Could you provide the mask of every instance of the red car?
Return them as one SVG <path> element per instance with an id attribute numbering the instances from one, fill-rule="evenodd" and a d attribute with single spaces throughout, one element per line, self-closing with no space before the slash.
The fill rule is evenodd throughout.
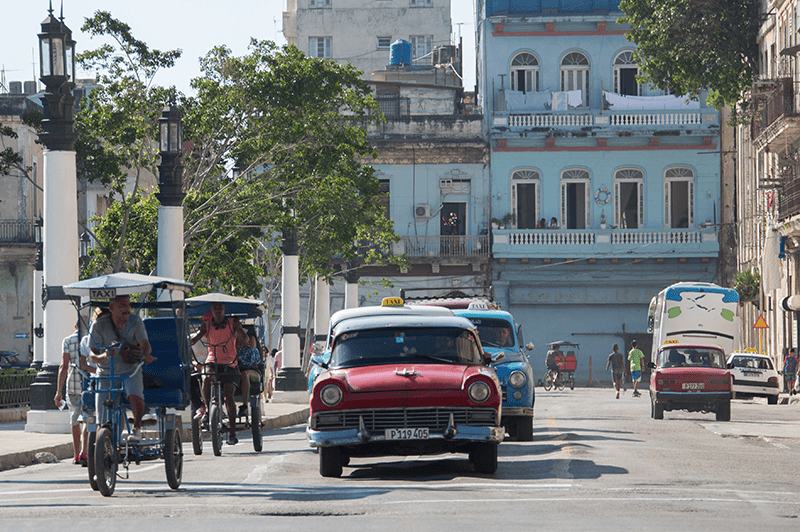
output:
<path id="1" fill-rule="evenodd" d="M 379 314 L 343 321 L 331 333 L 331 356 L 314 382 L 310 400 L 310 418 L 307 433 L 309 444 L 319 450 L 320 474 L 326 477 L 338 477 L 351 457 L 466 453 L 478 472 L 493 473 L 497 470 L 498 444 L 503 440 L 504 430 L 501 424 L 501 388 L 495 373 L 489 366 L 492 359 L 483 351 L 474 325 L 466 318 L 453 316 L 404 316 Z"/>
<path id="2" fill-rule="evenodd" d="M 714 346 L 697 345 L 665 344 L 659 349 L 656 361 L 648 364 L 652 370 L 650 387 L 651 407 L 651 416 L 655 419 L 663 419 L 664 411 L 683 410 L 694 412 L 715 412 L 717 421 L 730 421 L 731 414 L 732 384 L 731 375 L 727 368 L 725 355 L 721 348 Z"/>

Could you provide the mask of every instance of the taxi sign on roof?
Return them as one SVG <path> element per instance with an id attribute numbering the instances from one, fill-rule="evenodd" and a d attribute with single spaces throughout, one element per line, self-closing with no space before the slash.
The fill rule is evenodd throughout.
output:
<path id="1" fill-rule="evenodd" d="M 403 307 L 404 303 L 403 299 L 399 297 L 387 297 L 382 300 L 381 306 L 386 307 Z"/>
<path id="2" fill-rule="evenodd" d="M 678 344 L 679 342 L 678 340 L 672 339 L 668 339 L 663 342 L 663 345 L 672 344 Z"/>
<path id="3" fill-rule="evenodd" d="M 469 304 L 468 309 L 471 310 L 489 310 L 489 307 L 486 301 L 474 301 Z"/>

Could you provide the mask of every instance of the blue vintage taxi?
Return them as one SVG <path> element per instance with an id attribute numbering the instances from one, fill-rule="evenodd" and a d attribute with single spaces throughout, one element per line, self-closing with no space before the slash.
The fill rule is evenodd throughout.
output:
<path id="1" fill-rule="evenodd" d="M 511 438 L 520 441 L 532 441 L 535 394 L 533 371 L 525 352 L 534 349 L 532 344 L 524 345 L 521 326 L 516 323 L 512 314 L 506 311 L 490 309 L 484 302 L 477 301 L 470 304 L 468 309 L 452 309 L 454 315 L 466 317 L 477 326 L 483 349 L 492 356 L 492 365 L 502 386 L 502 424 Z M 499 360 L 493 355 L 504 354 Z"/>

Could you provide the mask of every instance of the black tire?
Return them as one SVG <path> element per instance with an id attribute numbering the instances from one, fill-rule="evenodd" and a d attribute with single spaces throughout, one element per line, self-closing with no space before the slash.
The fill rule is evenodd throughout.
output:
<path id="1" fill-rule="evenodd" d="M 565 387 L 565 378 L 563 375 L 559 374 L 556 378 L 555 385 L 559 391 L 563 391 Z"/>
<path id="2" fill-rule="evenodd" d="M 219 406 L 220 405 L 214 404 L 211 407 L 209 417 L 209 422 L 211 434 L 213 453 L 216 456 L 221 456 L 222 452 L 222 431 L 221 414 Z"/>
<path id="3" fill-rule="evenodd" d="M 498 465 L 498 445 L 493 443 L 477 443 L 470 454 L 470 458 L 476 471 L 482 473 L 493 474 L 496 472 Z"/>
<path id="4" fill-rule="evenodd" d="M 651 414 L 652 418 L 658 420 L 662 420 L 664 416 L 664 410 L 663 405 L 655 401 L 651 401 Z"/>
<path id="5" fill-rule="evenodd" d="M 179 427 L 174 429 L 166 431 L 164 437 L 164 457 L 167 481 L 170 488 L 174 490 L 179 488 L 182 478 L 183 456 L 181 436 Z"/>
<path id="6" fill-rule="evenodd" d="M 524 416 L 516 418 L 516 424 L 515 437 L 516 441 L 533 441 L 533 416 Z"/>
<path id="7" fill-rule="evenodd" d="M 778 396 L 776 395 L 770 395 L 772 396 L 768 396 L 768 404 L 771 405 L 777 405 L 778 403 Z"/>
<path id="8" fill-rule="evenodd" d="M 195 455 L 202 455 L 203 447 L 203 441 L 201 424 L 202 422 L 202 418 L 197 418 L 193 417 L 191 424 L 191 429 L 193 449 Z"/>
<path id="9" fill-rule="evenodd" d="M 257 401 L 255 405 L 251 405 L 250 412 L 251 410 L 251 417 L 250 421 L 253 444 L 254 450 L 257 452 L 261 452 L 263 448 L 263 439 L 261 427 L 261 408 Z"/>
<path id="10" fill-rule="evenodd" d="M 341 455 L 341 460 L 342 466 L 348 466 L 350 463 L 351 457 L 343 453 Z"/>
<path id="11" fill-rule="evenodd" d="M 324 477 L 341 477 L 343 469 L 341 450 L 337 447 L 321 447 L 319 450 L 319 465 L 320 475 Z"/>
<path id="12" fill-rule="evenodd" d="M 97 480 L 98 488 L 102 495 L 108 497 L 114 493 L 118 466 L 117 461 L 117 451 L 110 428 L 104 427 L 97 432 L 94 458 L 94 464 Z"/>
<path id="13" fill-rule="evenodd" d="M 553 386 L 553 383 L 552 376 L 549 372 L 545 374 L 543 381 L 543 386 L 546 391 L 550 391 Z"/>
<path id="14" fill-rule="evenodd" d="M 96 444 L 96 432 L 90 432 L 88 436 L 88 453 L 87 464 L 90 486 L 95 491 L 99 490 L 98 484 L 95 475 L 95 470 L 94 459 Z"/>
<path id="15" fill-rule="evenodd" d="M 731 418 L 731 411 L 730 407 L 731 405 L 730 401 L 723 401 L 718 404 L 716 412 L 716 420 L 721 421 L 728 422 Z"/>
<path id="16" fill-rule="evenodd" d="M 570 374 L 569 380 L 569 384 L 570 390 L 574 390 L 575 380 L 574 382 L 574 377 L 571 375 Z"/>

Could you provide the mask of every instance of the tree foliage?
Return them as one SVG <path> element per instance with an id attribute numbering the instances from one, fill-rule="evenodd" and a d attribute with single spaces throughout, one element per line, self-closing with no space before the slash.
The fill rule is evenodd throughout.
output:
<path id="1" fill-rule="evenodd" d="M 36 182 L 32 167 L 24 164 L 24 160 L 21 154 L 9 145 L 9 141 L 18 139 L 18 133 L 10 126 L 0 123 L 0 176 L 20 177 L 28 181 L 37 189 L 41 191 L 44 190 Z M 33 112 L 22 115 L 22 123 L 29 126 L 37 131 L 41 131 L 41 114 L 37 112 Z"/>
<path id="2" fill-rule="evenodd" d="M 638 46 L 636 54 L 642 80 L 662 89 L 668 89 L 677 96 L 688 96 L 697 99 L 703 90 L 709 89 L 708 103 L 719 109 L 725 106 L 733 106 L 740 101 L 742 93 L 750 89 L 758 70 L 758 50 L 757 37 L 761 22 L 758 5 L 755 0 L 733 0 L 729 1 L 709 0 L 620 0 L 619 8 L 626 14 L 619 20 L 632 28 L 627 38 Z"/>

